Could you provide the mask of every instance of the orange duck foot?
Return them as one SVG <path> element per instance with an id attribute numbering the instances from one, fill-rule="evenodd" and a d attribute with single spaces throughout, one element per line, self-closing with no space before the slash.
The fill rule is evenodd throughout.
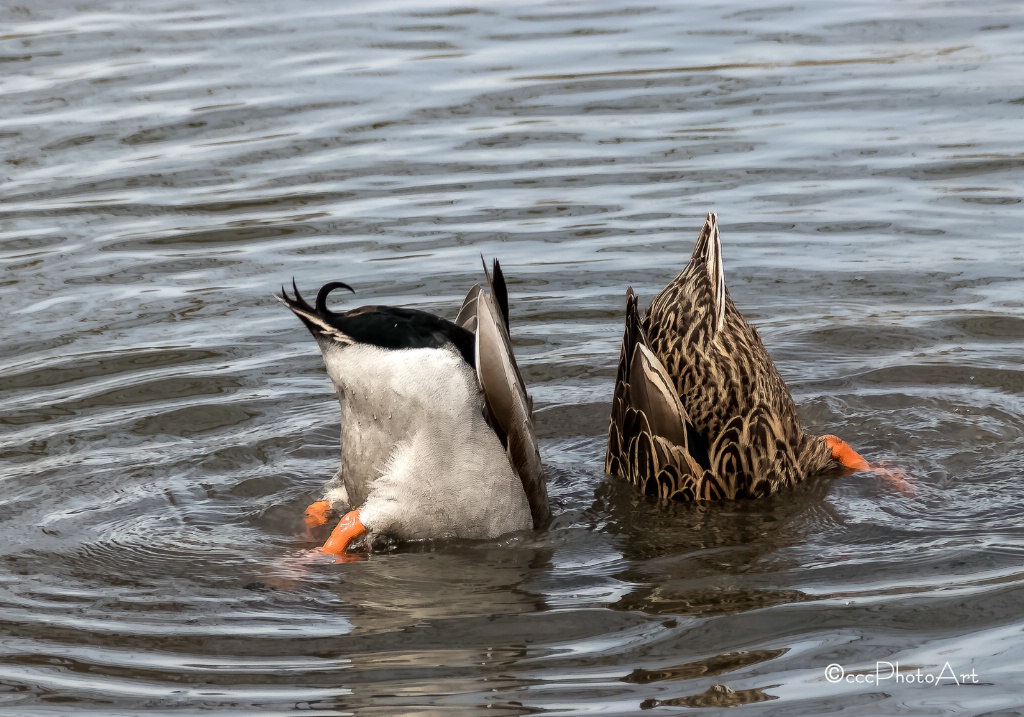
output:
<path id="1" fill-rule="evenodd" d="M 839 462 L 846 468 L 856 471 L 867 470 L 871 468 L 867 461 L 849 446 L 846 442 L 834 435 L 826 435 L 822 437 L 826 444 L 832 450 L 832 457 Z"/>
<path id="2" fill-rule="evenodd" d="M 878 466 L 872 466 L 843 440 L 833 435 L 824 435 L 823 439 L 831 450 L 833 458 L 842 464 L 845 468 L 856 471 L 870 470 L 889 482 L 898 490 L 905 495 L 912 495 L 913 491 L 911 485 L 901 473 L 892 471 Z"/>
<path id="3" fill-rule="evenodd" d="M 352 541 L 368 531 L 361 521 L 358 510 L 348 513 L 342 518 L 322 548 L 323 553 L 344 559 L 344 555 Z"/>
<path id="4" fill-rule="evenodd" d="M 307 527 L 312 528 L 320 526 L 326 523 L 330 516 L 331 511 L 330 504 L 326 501 L 321 500 L 313 503 L 306 508 L 304 519 Z"/>

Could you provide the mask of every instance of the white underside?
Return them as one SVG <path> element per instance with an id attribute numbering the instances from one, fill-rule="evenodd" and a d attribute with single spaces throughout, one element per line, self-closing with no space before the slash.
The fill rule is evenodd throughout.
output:
<path id="1" fill-rule="evenodd" d="M 413 349 L 390 351 L 363 344 L 328 347 L 324 354 L 327 370 L 337 389 L 341 404 L 341 470 L 328 485 L 325 497 L 337 510 L 359 509 L 361 522 L 371 531 L 404 540 L 452 537 L 482 539 L 532 527 L 532 518 L 524 489 L 496 435 L 483 418 L 483 397 L 474 372 L 454 349 Z"/>

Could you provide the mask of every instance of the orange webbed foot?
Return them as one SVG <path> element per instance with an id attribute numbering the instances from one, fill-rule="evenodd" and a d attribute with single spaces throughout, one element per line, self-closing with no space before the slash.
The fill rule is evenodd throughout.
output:
<path id="1" fill-rule="evenodd" d="M 305 512 L 304 520 L 308 528 L 312 528 L 320 526 L 326 523 L 330 516 L 331 511 L 330 504 L 326 501 L 321 500 L 313 503 L 308 506 Z"/>
<path id="2" fill-rule="evenodd" d="M 901 473 L 878 466 L 872 466 L 850 446 L 846 442 L 834 435 L 826 435 L 821 437 L 831 450 L 833 458 L 846 468 L 855 471 L 870 470 L 889 482 L 898 490 L 905 495 L 911 495 L 913 491 L 910 484 Z"/>
<path id="3" fill-rule="evenodd" d="M 344 561 L 346 552 L 352 541 L 368 531 L 360 520 L 359 511 L 355 510 L 348 513 L 342 518 L 322 548 L 322 552 L 329 555 L 333 555 Z"/>
<path id="4" fill-rule="evenodd" d="M 831 450 L 833 458 L 838 461 L 845 467 L 855 471 L 867 470 L 871 468 L 865 459 L 861 456 L 846 442 L 834 435 L 824 435 L 822 438 Z"/>
<path id="5" fill-rule="evenodd" d="M 914 493 L 913 485 L 902 472 L 882 466 L 876 464 L 871 467 L 871 471 L 877 474 L 894 487 L 902 494 L 907 497 L 912 497 Z"/>

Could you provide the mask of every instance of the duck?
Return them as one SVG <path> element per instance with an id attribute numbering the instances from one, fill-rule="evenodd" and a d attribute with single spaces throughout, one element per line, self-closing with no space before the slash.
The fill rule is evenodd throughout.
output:
<path id="1" fill-rule="evenodd" d="M 644 493 L 663 500 L 704 501 L 763 497 L 799 483 L 809 477 L 834 472 L 867 470 L 870 464 L 847 443 L 834 435 L 811 435 L 802 429 L 794 401 L 755 328 L 744 319 L 728 293 L 725 280 L 717 215 L 709 211 L 686 266 L 655 298 L 642 316 L 632 286 L 626 292 L 625 324 L 613 394 L 604 471 L 626 479 Z"/>
<path id="2" fill-rule="evenodd" d="M 305 521 L 311 528 L 325 523 L 334 515 L 343 515 L 320 550 L 341 560 L 357 540 L 370 545 L 379 536 L 402 542 L 438 539 L 492 539 L 508 533 L 543 528 L 551 518 L 546 482 L 535 432 L 532 401 L 526 389 L 510 343 L 508 288 L 499 262 L 494 260 L 492 274 L 483 263 L 487 292 L 478 283 L 470 289 L 454 321 L 418 309 L 372 305 L 339 312 L 328 308 L 328 296 L 339 288 L 355 293 L 348 284 L 336 280 L 321 287 L 312 306 L 302 297 L 293 278 L 291 296 L 283 287 L 278 298 L 299 318 L 316 340 L 341 407 L 341 466 L 325 487 L 323 497 L 306 508 Z"/>

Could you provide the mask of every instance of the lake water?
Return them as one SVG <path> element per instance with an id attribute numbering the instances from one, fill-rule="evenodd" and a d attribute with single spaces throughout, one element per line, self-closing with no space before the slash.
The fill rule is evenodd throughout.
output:
<path id="1" fill-rule="evenodd" d="M 741 715 L 1021 714 L 1024 703 L 1024 242 L 1024 8 L 1018 2 L 706 3 L 186 2 L 10 3 L 0 10 L 0 541 L 0 715 L 391 715 L 708 713 L 732 704 Z M 481 278 L 480 255 L 500 257 L 509 279 L 516 351 L 534 403 L 556 520 L 548 531 L 489 542 L 412 546 L 343 565 L 317 555 L 300 517 L 337 465 L 337 408 L 314 341 L 272 294 L 293 277 L 304 292 L 341 279 L 359 292 L 344 302 L 405 304 L 454 317 L 466 289 Z M 730 293 L 771 350 L 810 431 L 838 433 L 870 459 L 908 476 L 906 492 L 871 473 L 814 481 L 763 502 L 660 506 L 602 473 L 604 442 L 627 284 L 646 301 L 681 268 L 708 209 L 719 212 Z"/>

